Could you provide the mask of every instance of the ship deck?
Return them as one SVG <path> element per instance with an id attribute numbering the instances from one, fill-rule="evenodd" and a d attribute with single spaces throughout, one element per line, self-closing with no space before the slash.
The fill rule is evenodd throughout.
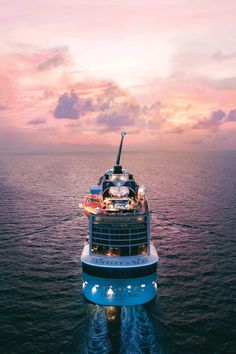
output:
<path id="1" fill-rule="evenodd" d="M 84 246 L 84 248 L 81 257 L 81 262 L 91 266 L 107 268 L 107 267 L 112 268 L 132 268 L 143 267 L 158 263 L 159 258 L 155 248 L 151 243 L 150 248 L 150 255 L 139 255 L 123 257 L 119 256 L 104 256 L 96 254 L 89 254 L 89 244 Z"/>

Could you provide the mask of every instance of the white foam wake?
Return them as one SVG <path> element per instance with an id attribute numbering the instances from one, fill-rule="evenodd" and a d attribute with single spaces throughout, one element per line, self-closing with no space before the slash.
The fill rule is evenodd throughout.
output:
<path id="1" fill-rule="evenodd" d="M 145 308 L 141 305 L 135 306 L 122 307 L 120 317 L 120 338 L 119 342 L 120 346 L 119 350 L 120 354 L 162 354 L 162 351 L 155 334 L 155 330 L 152 322 Z M 80 346 L 81 352 L 79 353 L 88 354 L 106 354 L 116 352 L 118 348 L 112 348 L 112 346 L 108 331 L 108 322 L 105 310 L 105 308 L 97 305 L 95 305 L 92 310 L 89 327 L 88 329 L 82 346 Z"/>
<path id="2" fill-rule="evenodd" d="M 161 354 L 161 350 L 159 345 L 156 339 L 153 325 L 144 307 L 140 305 L 139 306 L 123 307 L 121 311 L 121 344 L 120 353 L 125 354 Z"/>
<path id="3" fill-rule="evenodd" d="M 111 344 L 108 337 L 108 333 L 107 322 L 104 308 L 96 305 L 92 314 L 91 317 L 90 323 L 86 337 L 82 346 L 82 354 L 95 354 L 101 353 L 108 354 L 111 349 Z"/>

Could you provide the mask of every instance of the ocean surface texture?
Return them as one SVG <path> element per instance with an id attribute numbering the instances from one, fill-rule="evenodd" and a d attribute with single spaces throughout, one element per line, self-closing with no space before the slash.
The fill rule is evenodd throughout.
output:
<path id="1" fill-rule="evenodd" d="M 235 304 L 236 294 L 235 290 L 236 182 L 236 152 L 182 153 L 128 153 L 124 151 L 123 166 L 134 174 L 138 183 L 147 186 L 149 204 L 152 210 L 152 237 L 160 257 L 158 272 L 158 298 L 145 306 L 124 307 L 110 315 L 109 309 L 86 303 L 82 295 L 82 286 L 80 256 L 88 230 L 88 221 L 79 208 L 79 204 L 104 171 L 114 165 L 115 153 L 87 153 L 60 155 L 0 155 L 0 354 L 75 354 L 79 353 L 162 354 L 232 354 L 236 353 L 235 338 Z"/>

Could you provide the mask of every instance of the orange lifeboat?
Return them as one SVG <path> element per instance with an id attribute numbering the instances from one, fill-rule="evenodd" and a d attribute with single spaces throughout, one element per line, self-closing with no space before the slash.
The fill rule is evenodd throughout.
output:
<path id="1" fill-rule="evenodd" d="M 85 215 L 89 216 L 91 214 L 97 214 L 102 211 L 101 210 L 103 205 L 102 198 L 98 195 L 94 195 L 90 194 L 92 195 L 87 195 L 84 199 L 82 205 Z"/>

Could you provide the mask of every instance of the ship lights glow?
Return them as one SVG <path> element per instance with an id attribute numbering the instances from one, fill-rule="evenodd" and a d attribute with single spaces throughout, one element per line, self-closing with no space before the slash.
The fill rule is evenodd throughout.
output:
<path id="1" fill-rule="evenodd" d="M 85 288 L 88 283 L 87 281 L 84 281 L 82 285 L 83 289 Z"/>
<path id="2" fill-rule="evenodd" d="M 127 197 L 129 194 L 129 189 L 126 187 L 111 187 L 109 190 L 109 192 L 110 196 L 121 197 Z"/>
<path id="3" fill-rule="evenodd" d="M 144 197 L 146 193 L 146 189 L 144 185 L 141 185 L 138 189 L 138 196 L 142 198 L 143 197 Z"/>
<path id="4" fill-rule="evenodd" d="M 114 290 L 113 292 L 111 285 L 108 291 L 107 290 L 107 295 L 112 296 L 114 295 Z"/>
<path id="5" fill-rule="evenodd" d="M 155 289 L 157 290 L 157 284 L 154 280 L 152 283 Z"/>
<path id="6" fill-rule="evenodd" d="M 91 290 L 92 294 L 95 294 L 99 287 L 99 284 L 95 284 L 92 288 Z"/>
<path id="7" fill-rule="evenodd" d="M 92 289 L 91 290 L 93 294 L 96 293 L 97 289 L 95 285 L 94 285 Z"/>
<path id="8" fill-rule="evenodd" d="M 127 177 L 123 174 L 114 174 L 111 176 L 111 180 L 114 184 L 115 185 L 119 187 L 120 187 L 127 181 Z"/>

